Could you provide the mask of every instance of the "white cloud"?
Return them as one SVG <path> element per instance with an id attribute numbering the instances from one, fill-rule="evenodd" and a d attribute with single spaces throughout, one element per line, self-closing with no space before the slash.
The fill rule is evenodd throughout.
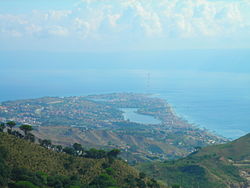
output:
<path id="1" fill-rule="evenodd" d="M 80 38 L 84 38 L 83 39 L 87 37 L 90 31 L 90 24 L 86 21 L 83 19 L 76 17 L 78 18 L 73 19 L 75 20 L 73 21 L 76 32 L 80 35 Z"/>
<path id="2" fill-rule="evenodd" d="M 41 32 L 42 31 L 42 27 L 34 24 L 30 24 L 26 26 L 25 29 L 27 34 L 32 35 L 36 35 L 36 34 Z"/>
<path id="3" fill-rule="evenodd" d="M 66 10 L 60 11 L 56 10 L 56 12 L 54 9 L 53 11 L 49 11 L 50 19 L 56 20 L 60 20 L 66 18 L 73 13 L 72 12 L 71 10 Z"/>
<path id="4" fill-rule="evenodd" d="M 50 28 L 49 27 L 48 33 L 52 35 L 59 36 L 67 36 L 69 33 L 68 29 L 61 26 L 54 26 Z"/>
<path id="5" fill-rule="evenodd" d="M 17 38 L 22 37 L 22 33 L 18 31 L 14 30 L 10 30 L 9 33 L 11 36 Z"/>
<path id="6" fill-rule="evenodd" d="M 82 0 L 78 2 L 72 10 L 35 10 L 26 14 L 0 14 L 0 32 L 6 34 L 13 36 L 15 35 L 20 37 L 29 35 L 37 37 L 45 33 L 49 36 L 64 36 L 85 39 L 90 38 L 99 40 L 108 36 L 119 38 L 129 37 L 134 35 L 148 38 L 160 37 L 167 38 L 184 38 L 207 37 L 220 37 L 240 34 L 245 35 L 249 34 L 250 20 L 250 15 L 246 10 L 250 10 L 250 4 L 248 0 L 230 1 L 189 0 L 157 0 L 129 0 L 125 1 L 119 0 Z M 16 34 L 12 33 L 16 30 Z"/>
<path id="7" fill-rule="evenodd" d="M 117 22 L 121 16 L 120 14 L 114 14 L 112 15 L 108 15 L 109 22 L 111 26 L 116 27 L 117 26 Z"/>
<path id="8" fill-rule="evenodd" d="M 161 35 L 162 33 L 162 27 L 161 22 L 159 16 L 155 10 L 152 10 L 152 9 L 146 2 L 144 6 L 144 2 L 140 1 L 130 0 L 123 4 L 125 8 L 131 8 L 134 12 L 134 16 L 138 18 L 139 23 L 136 24 L 138 24 L 142 27 L 145 32 L 146 35 L 148 36 L 152 36 Z M 122 15 L 125 16 L 127 15 Z"/>

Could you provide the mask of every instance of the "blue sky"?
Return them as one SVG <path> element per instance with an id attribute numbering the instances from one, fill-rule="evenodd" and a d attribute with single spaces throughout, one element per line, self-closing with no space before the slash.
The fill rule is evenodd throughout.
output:
<path id="1" fill-rule="evenodd" d="M 131 0 L 69 0 L 65 1 L 57 0 L 50 1 L 46 0 L 39 0 L 35 1 L 25 0 L 0 0 L 0 50 L 68 51 L 83 51 L 87 52 L 114 51 L 141 51 L 179 49 L 207 49 L 250 48 L 250 0 Z"/>

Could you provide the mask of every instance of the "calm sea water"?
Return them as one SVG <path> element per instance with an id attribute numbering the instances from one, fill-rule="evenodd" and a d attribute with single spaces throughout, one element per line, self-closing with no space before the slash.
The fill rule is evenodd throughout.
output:
<path id="1" fill-rule="evenodd" d="M 250 132 L 250 100 L 249 95 L 242 91 L 232 89 L 232 90 L 210 90 L 201 91 L 197 90 L 192 91 L 178 90 L 170 92 L 161 93 L 159 96 L 166 99 L 174 108 L 176 113 L 186 119 L 191 123 L 193 123 L 201 127 L 204 127 L 228 138 L 234 139 L 244 135 Z"/>
<path id="2" fill-rule="evenodd" d="M 234 54 L 230 52 L 218 52 L 214 53 L 210 52 L 198 54 L 189 52 L 179 56 L 173 53 L 149 57 L 147 54 L 141 58 L 134 56 L 123 56 L 119 54 L 115 56 L 93 56 L 69 55 L 62 58 L 61 54 L 54 55 L 50 54 L 30 54 L 23 55 L 23 53 L 13 55 L 12 53 L 0 53 L 1 60 L 0 65 L 0 101 L 33 98 L 48 96 L 75 96 L 104 93 L 123 92 L 152 93 L 167 100 L 174 108 L 177 114 L 181 115 L 190 122 L 215 132 L 229 138 L 237 138 L 250 132 L 250 76 L 249 65 L 250 53 L 243 51 Z"/>

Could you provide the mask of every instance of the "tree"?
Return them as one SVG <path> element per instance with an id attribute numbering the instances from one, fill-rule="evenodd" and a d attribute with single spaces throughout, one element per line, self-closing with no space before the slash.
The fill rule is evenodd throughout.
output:
<path id="1" fill-rule="evenodd" d="M 172 188 L 180 188 L 180 185 L 174 184 L 176 185 L 172 185 Z"/>
<path id="2" fill-rule="evenodd" d="M 63 181 L 64 177 L 60 176 L 50 176 L 52 177 L 48 177 L 48 184 L 50 187 L 57 188 L 63 188 Z"/>
<path id="3" fill-rule="evenodd" d="M 28 133 L 33 130 L 32 126 L 30 125 L 22 125 L 19 127 L 24 133 L 26 137 Z"/>
<path id="4" fill-rule="evenodd" d="M 62 152 L 63 148 L 61 145 L 56 145 L 55 149 L 56 147 L 56 151 L 61 152 Z"/>
<path id="5" fill-rule="evenodd" d="M 74 148 L 69 147 L 65 147 L 63 150 L 63 152 L 64 152 L 70 155 L 75 155 L 75 151 Z"/>
<path id="6" fill-rule="evenodd" d="M 38 188 L 38 186 L 36 186 L 32 183 L 28 181 L 18 181 L 18 182 L 14 184 L 15 188 Z"/>
<path id="7" fill-rule="evenodd" d="M 33 134 L 29 133 L 28 134 L 27 132 L 26 139 L 32 141 L 30 142 L 35 142 L 35 136 Z"/>
<path id="8" fill-rule="evenodd" d="M 142 172 L 140 172 L 139 175 L 140 179 L 144 179 L 146 176 L 146 174 Z"/>
<path id="9" fill-rule="evenodd" d="M 6 160 L 8 155 L 7 151 L 4 147 L 0 147 L 0 187 L 5 187 L 7 185 L 10 173 L 10 170 L 6 163 Z"/>
<path id="10" fill-rule="evenodd" d="M 16 123 L 13 121 L 9 121 L 5 124 L 10 128 L 11 132 L 13 128 L 14 127 L 16 126 Z"/>
<path id="11" fill-rule="evenodd" d="M 137 186 L 140 188 L 146 188 L 147 186 L 145 182 L 141 179 L 137 178 L 136 180 L 137 182 Z"/>
<path id="12" fill-rule="evenodd" d="M 126 177 L 125 180 L 126 184 L 128 188 L 133 188 L 137 186 L 137 183 L 135 177 L 131 175 L 128 175 L 127 179 Z"/>
<path id="13" fill-rule="evenodd" d="M 116 186 L 116 182 L 114 178 L 105 173 L 102 174 L 94 179 L 91 183 L 90 185 L 94 185 L 101 188 L 108 188 L 114 186 Z"/>
<path id="14" fill-rule="evenodd" d="M 105 158 L 107 155 L 106 151 L 102 150 L 98 150 L 94 148 L 89 149 L 91 150 L 86 151 L 86 153 L 85 157 L 90 158 L 98 159 Z"/>
<path id="15" fill-rule="evenodd" d="M 51 140 L 45 139 L 43 140 L 39 140 L 40 145 L 46 148 L 50 148 L 52 145 L 52 144 Z"/>
<path id="16" fill-rule="evenodd" d="M 15 130 L 10 133 L 18 138 L 23 138 L 24 136 L 18 131 Z"/>
<path id="17" fill-rule="evenodd" d="M 153 178 L 150 178 L 152 179 L 148 182 L 147 183 L 148 187 L 153 188 L 160 188 L 160 186 L 157 181 Z"/>
<path id="18" fill-rule="evenodd" d="M 113 149 L 107 153 L 108 157 L 110 157 L 117 158 L 117 157 L 120 153 L 121 151 L 118 149 Z"/>
<path id="19" fill-rule="evenodd" d="M 76 154 L 79 155 L 83 154 L 84 150 L 81 144 L 77 143 L 74 143 L 73 146 L 74 149 Z"/>
<path id="20" fill-rule="evenodd" d="M 0 132 L 3 132 L 6 126 L 5 127 L 5 123 L 0 123 Z"/>

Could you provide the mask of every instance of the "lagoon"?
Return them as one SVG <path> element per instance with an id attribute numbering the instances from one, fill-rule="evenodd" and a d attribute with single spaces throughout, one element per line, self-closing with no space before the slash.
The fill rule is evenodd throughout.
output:
<path id="1" fill-rule="evenodd" d="M 143 124 L 160 124 L 161 122 L 161 121 L 157 119 L 152 116 L 147 115 L 143 115 L 136 112 L 139 109 L 137 108 L 121 108 L 120 110 L 124 112 L 123 115 L 125 120 L 131 120 L 129 121 Z"/>

